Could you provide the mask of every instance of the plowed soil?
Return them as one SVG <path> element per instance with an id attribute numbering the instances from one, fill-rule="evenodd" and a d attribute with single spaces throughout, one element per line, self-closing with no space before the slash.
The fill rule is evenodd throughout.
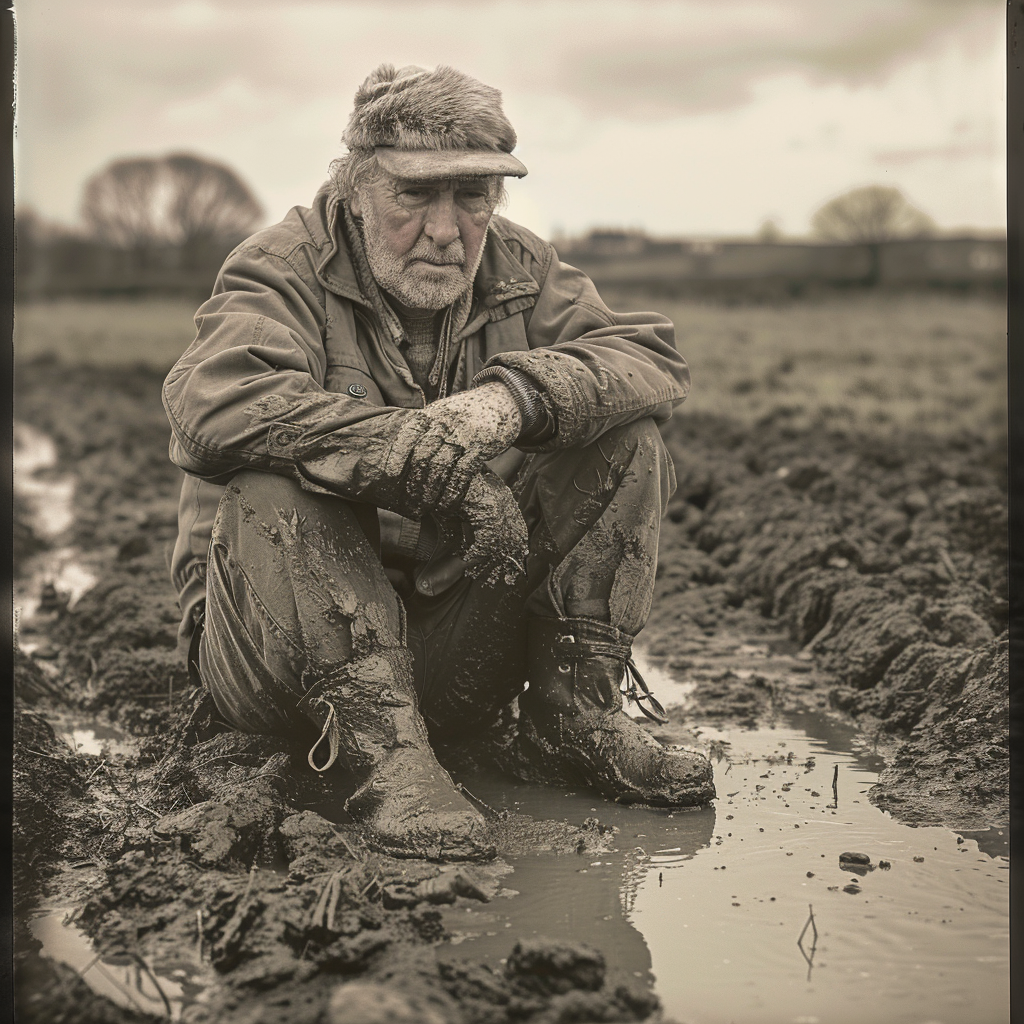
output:
<path id="1" fill-rule="evenodd" d="M 619 981 L 614 966 L 583 946 L 511 938 L 504 971 L 433 955 L 443 933 L 436 904 L 490 899 L 502 888 L 503 856 L 527 848 L 568 855 L 601 850 L 609 839 L 596 819 L 580 827 L 507 815 L 492 821 L 499 860 L 484 867 L 394 860 L 369 850 L 354 825 L 318 814 L 325 798 L 282 744 L 214 732 L 203 696 L 192 689 L 174 646 L 178 615 L 166 568 L 174 536 L 178 473 L 165 458 L 169 433 L 159 401 L 159 369 L 67 365 L 43 356 L 18 369 L 16 417 L 55 440 L 60 472 L 75 475 L 74 524 L 59 543 L 73 545 L 99 581 L 74 604 L 50 593 L 34 619 L 23 622 L 17 665 L 15 806 L 18 1007 L 24 1021 L 138 1021 L 148 1017 L 94 994 L 71 969 L 42 956 L 26 928 L 29 913 L 43 898 L 79 908 L 77 924 L 104 951 L 151 960 L 185 949 L 206 973 L 206 996 L 186 1008 L 183 1020 L 255 1022 L 544 1022 L 644 1020 L 659 1012 L 656 997 Z M 964 425 L 943 433 L 764 414 L 756 423 L 698 408 L 675 419 L 666 432 L 680 482 L 663 529 L 654 613 L 642 637 L 648 660 L 696 683 L 688 707 L 674 714 L 669 735 L 691 722 L 754 723 L 778 708 L 824 708 L 855 722 L 888 762 L 871 800 L 905 822 L 967 828 L 1005 825 L 1008 812 L 1006 451 L 996 432 Z M 718 671 L 709 652 L 725 638 L 759 639 L 789 665 L 785 674 Z M 75 752 L 59 735 L 70 721 L 98 721 L 133 738 L 131 754 Z M 39 536 L 30 504 L 17 509 L 18 556 L 24 577 L 57 541 Z"/>

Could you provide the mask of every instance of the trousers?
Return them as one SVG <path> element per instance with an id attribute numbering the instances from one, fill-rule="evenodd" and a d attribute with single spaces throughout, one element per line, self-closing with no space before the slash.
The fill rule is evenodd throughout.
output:
<path id="1" fill-rule="evenodd" d="M 464 577 L 433 598 L 420 594 L 382 561 L 377 508 L 306 490 L 284 476 L 246 470 L 233 476 L 218 507 L 209 551 L 205 622 L 198 650 L 199 675 L 224 719 L 238 730 L 303 739 L 314 727 L 295 707 L 309 689 L 347 664 L 390 648 L 407 648 L 412 654 L 412 687 L 432 738 L 456 740 L 493 721 L 527 684 L 526 625 L 530 616 L 589 618 L 608 623 L 635 637 L 649 616 L 654 586 L 660 523 L 676 483 L 673 466 L 654 421 L 648 418 L 610 429 L 589 446 L 529 455 L 510 483 L 529 531 L 527 571 L 514 585 L 492 584 Z"/>

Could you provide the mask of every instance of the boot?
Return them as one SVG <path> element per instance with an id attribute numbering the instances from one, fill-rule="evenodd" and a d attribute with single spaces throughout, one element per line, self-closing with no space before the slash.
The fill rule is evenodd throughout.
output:
<path id="1" fill-rule="evenodd" d="M 705 756 L 695 752 L 663 746 L 623 711 L 620 687 L 631 653 L 632 637 L 610 625 L 583 618 L 535 618 L 530 621 L 528 642 L 529 688 L 520 698 L 519 754 L 535 766 L 534 780 L 586 785 L 619 802 L 666 806 L 695 806 L 715 797 L 712 766 Z"/>
<path id="2" fill-rule="evenodd" d="M 297 707 L 321 729 L 320 737 L 309 752 L 308 761 L 313 770 L 324 773 L 338 760 L 360 783 L 344 807 L 367 828 L 371 844 L 392 856 L 434 859 L 491 859 L 496 851 L 486 840 L 484 817 L 462 796 L 433 754 L 413 690 L 411 653 L 405 649 L 390 649 L 345 665 L 337 674 L 312 686 Z"/>

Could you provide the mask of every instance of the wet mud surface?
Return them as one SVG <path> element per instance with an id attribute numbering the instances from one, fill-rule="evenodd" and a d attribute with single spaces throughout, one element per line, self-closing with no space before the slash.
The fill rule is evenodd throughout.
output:
<path id="1" fill-rule="evenodd" d="M 17 506 L 19 641 L 16 669 L 16 882 L 19 1009 L 26 1021 L 360 1021 L 551 1022 L 656 1020 L 661 1010 L 649 979 L 624 970 L 573 937 L 508 934 L 496 960 L 452 941 L 451 913 L 502 904 L 520 885 L 509 864 L 526 854 L 578 863 L 602 859 L 621 832 L 597 800 L 592 818 L 500 808 L 488 818 L 498 856 L 486 865 L 397 860 L 373 851 L 304 767 L 304 755 L 274 742 L 215 731 L 207 705 L 192 691 L 175 647 L 178 614 L 166 567 L 174 537 L 178 474 L 165 457 L 169 433 L 159 401 L 160 374 L 142 370 L 78 369 L 69 374 L 42 360 L 19 368 L 16 417 L 55 443 L 56 464 L 35 468 L 35 481 L 74 479 L 71 519 L 44 529 L 31 492 Z M 715 729 L 754 728 L 788 713 L 812 709 L 856 726 L 861 748 L 878 754 L 881 773 L 864 798 L 907 824 L 978 830 L 1003 827 L 1008 813 L 1005 454 L 968 435 L 947 442 L 897 433 L 884 438 L 820 432 L 789 433 L 769 423 L 755 435 L 726 421 L 680 417 L 667 436 L 680 483 L 662 534 L 655 608 L 642 638 L 646 662 L 680 682 L 685 704 L 652 733 L 667 742 L 699 743 L 716 760 Z M 46 921 L 71 919 L 87 955 L 75 967 L 40 953 Z M 125 999 L 115 971 L 135 972 L 134 999 Z M 92 980 L 100 969 L 114 979 L 106 993 Z"/>

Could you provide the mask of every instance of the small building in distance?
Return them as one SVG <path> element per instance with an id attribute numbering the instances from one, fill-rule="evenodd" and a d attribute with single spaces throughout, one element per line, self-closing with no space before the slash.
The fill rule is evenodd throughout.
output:
<path id="1" fill-rule="evenodd" d="M 877 244 L 877 265 L 869 244 L 821 242 L 807 240 L 717 239 L 653 239 L 638 231 L 599 229 L 581 238 L 555 239 L 560 258 L 584 270 L 598 286 L 643 288 L 657 293 L 680 294 L 750 293 L 755 294 L 799 294 L 809 288 L 880 286 L 894 288 L 1002 289 L 1006 284 L 1006 237 L 980 233 L 895 240 Z"/>

